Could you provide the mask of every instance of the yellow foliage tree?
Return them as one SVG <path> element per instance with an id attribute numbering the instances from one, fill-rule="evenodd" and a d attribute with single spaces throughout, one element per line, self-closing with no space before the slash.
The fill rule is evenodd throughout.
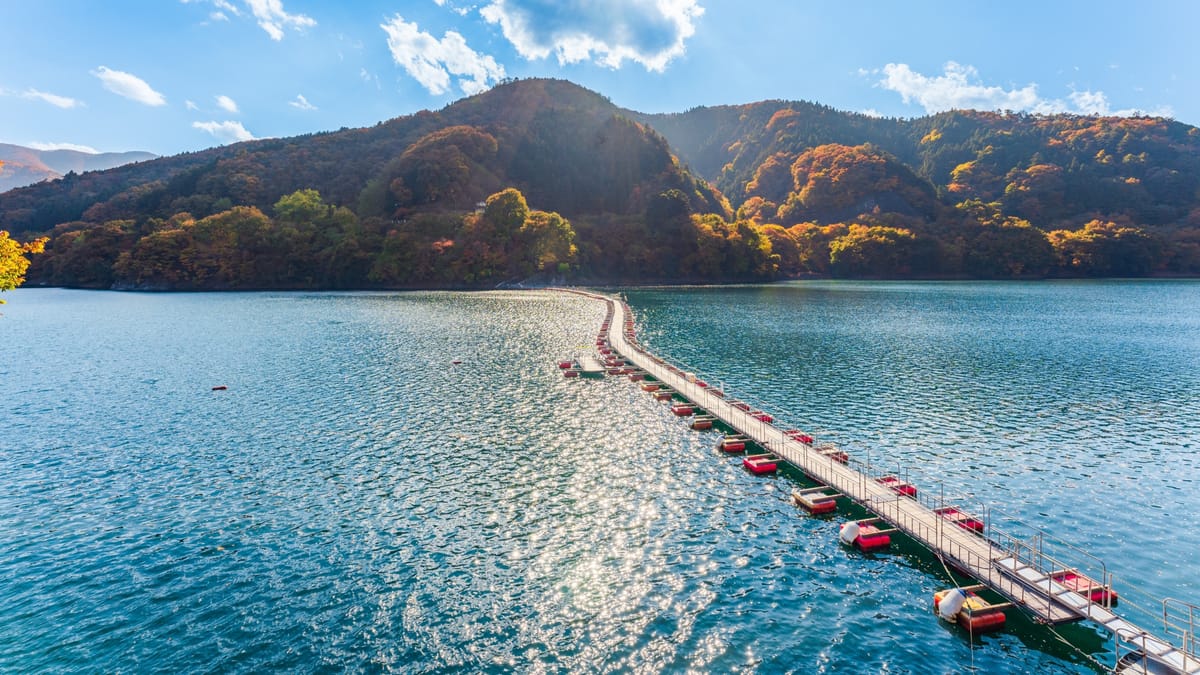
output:
<path id="1" fill-rule="evenodd" d="M 23 244 L 11 239 L 8 231 L 0 230 L 0 291 L 13 290 L 25 281 L 25 274 L 30 264 L 27 254 L 42 253 L 47 239 L 42 238 Z M 0 304 L 4 304 L 4 300 L 0 298 Z"/>

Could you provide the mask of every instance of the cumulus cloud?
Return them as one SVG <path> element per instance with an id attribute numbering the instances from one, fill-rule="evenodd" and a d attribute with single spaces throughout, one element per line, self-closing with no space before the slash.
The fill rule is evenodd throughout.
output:
<path id="1" fill-rule="evenodd" d="M 986 86 L 981 83 L 976 68 L 951 61 L 946 64 L 942 75 L 927 76 L 913 70 L 906 64 L 888 63 L 883 69 L 883 78 L 879 84 L 885 89 L 899 93 L 905 103 L 915 102 L 930 113 L 953 109 L 1018 110 L 1033 110 L 1040 102 L 1036 85 L 1031 84 L 1019 89 L 1006 89 L 995 86 Z"/>
<path id="2" fill-rule="evenodd" d="M 245 0 L 253 16 L 258 20 L 258 24 L 275 41 L 283 40 L 284 28 L 289 28 L 299 31 L 316 25 L 316 21 L 310 17 L 302 14 L 289 14 L 283 9 L 282 0 Z"/>
<path id="3" fill-rule="evenodd" d="M 28 147 L 42 151 L 68 150 L 90 154 L 100 154 L 100 151 L 89 146 L 70 143 L 52 143 L 31 142 L 24 144 Z"/>
<path id="4" fill-rule="evenodd" d="M 110 91 L 121 96 L 149 106 L 161 106 L 166 104 L 166 99 L 162 94 L 154 90 L 148 83 L 136 76 L 125 72 L 110 69 L 101 65 L 93 74 L 100 79 L 104 87 Z"/>
<path id="5" fill-rule="evenodd" d="M 288 102 L 289 105 L 298 109 L 306 111 L 317 110 L 317 107 L 309 102 L 304 96 L 298 94 L 296 99 Z"/>
<path id="6" fill-rule="evenodd" d="M 40 100 L 60 108 L 67 109 L 82 106 L 82 102 L 72 98 L 58 95 L 31 88 L 21 93 L 21 97 L 32 100 Z"/>
<path id="7" fill-rule="evenodd" d="M 225 95 L 218 95 L 216 98 L 217 104 L 220 108 L 230 113 L 238 113 L 239 111 L 236 102 L 231 98 Z"/>
<path id="8" fill-rule="evenodd" d="M 684 54 L 684 42 L 695 33 L 695 22 L 705 11 L 693 0 L 572 0 L 566 3 L 544 0 L 493 0 L 479 11 L 487 22 L 500 25 L 505 38 L 528 60 L 544 59 L 553 53 L 561 65 L 593 59 L 603 66 L 619 68 L 626 59 L 639 63 L 649 70 L 662 72 L 671 60 Z"/>
<path id="9" fill-rule="evenodd" d="M 899 93 L 905 103 L 915 103 L 923 107 L 928 114 L 955 109 L 1006 110 L 1030 112 L 1044 114 L 1065 113 L 1122 116 L 1145 114 L 1169 116 L 1173 113 L 1168 107 L 1147 111 L 1132 109 L 1113 110 L 1103 91 L 1072 91 L 1065 100 L 1043 97 L 1038 91 L 1038 86 L 1032 83 L 1020 88 L 1006 88 L 984 84 L 976 68 L 951 61 L 946 63 L 941 75 L 929 76 L 916 72 L 906 64 L 889 63 L 880 71 L 869 71 L 873 75 L 884 75 L 877 85 L 887 90 Z"/>
<path id="10" fill-rule="evenodd" d="M 461 34 L 448 30 L 440 40 L 425 32 L 420 31 L 417 24 L 405 22 L 399 14 L 380 27 L 387 33 L 387 42 L 395 62 L 403 68 L 433 95 L 445 94 L 451 88 L 451 76 L 459 76 L 458 85 L 468 95 L 478 93 L 486 89 L 489 82 L 505 77 L 505 70 L 489 55 L 479 54 L 470 48 Z"/>
<path id="11" fill-rule="evenodd" d="M 238 121 L 226 121 L 222 122 L 210 121 L 208 122 L 193 122 L 192 127 L 207 132 L 223 143 L 228 143 L 252 140 L 256 138 Z"/>

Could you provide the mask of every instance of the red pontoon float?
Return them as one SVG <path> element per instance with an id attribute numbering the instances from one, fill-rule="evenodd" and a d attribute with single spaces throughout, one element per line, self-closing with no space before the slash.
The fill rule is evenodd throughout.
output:
<path id="1" fill-rule="evenodd" d="M 743 466 L 752 473 L 758 475 L 770 474 L 775 473 L 778 469 L 778 458 L 771 454 L 763 454 L 749 456 L 743 459 Z"/>
<path id="2" fill-rule="evenodd" d="M 842 464 L 848 464 L 849 460 L 849 455 L 844 451 L 838 450 L 835 446 L 829 445 L 824 445 L 816 448 L 817 453 L 823 456 L 829 457 L 831 459 Z"/>
<path id="3" fill-rule="evenodd" d="M 984 532 L 985 526 L 982 520 L 968 513 L 962 511 L 955 507 L 944 507 L 933 510 L 937 515 L 965 529 L 980 533 Z"/>
<path id="4" fill-rule="evenodd" d="M 1078 593 L 1094 603 L 1106 606 L 1116 605 L 1118 597 L 1116 593 L 1110 586 L 1101 584 L 1075 570 L 1064 570 L 1050 574 L 1050 579 L 1062 586 Z"/>
<path id="5" fill-rule="evenodd" d="M 792 493 L 793 502 L 813 515 L 820 515 L 835 512 L 837 508 L 836 499 L 842 495 L 835 492 L 826 492 L 829 488 L 823 486 L 794 491 Z"/>
<path id="6" fill-rule="evenodd" d="M 695 410 L 692 405 L 685 403 L 678 403 L 671 406 L 671 412 L 678 416 L 689 416 L 694 414 Z"/>
<path id="7" fill-rule="evenodd" d="M 845 523 L 840 528 L 839 537 L 843 543 L 854 546 L 865 553 L 890 548 L 890 533 L 897 531 L 893 529 L 881 529 L 873 524 L 879 521 L 878 517 L 864 520 Z"/>
<path id="8" fill-rule="evenodd" d="M 726 436 L 720 443 L 719 446 L 721 450 L 731 453 L 744 451 L 746 448 L 747 437 L 739 435 Z"/>
<path id="9" fill-rule="evenodd" d="M 1010 607 L 1011 603 L 990 604 L 973 591 L 983 588 L 982 584 L 958 589 L 947 589 L 934 594 L 933 611 L 943 619 L 955 622 L 961 627 L 973 634 L 998 631 L 1005 627 L 1006 619 L 1003 608 Z M 945 612 L 942 611 L 942 602 L 948 603 Z"/>
<path id="10" fill-rule="evenodd" d="M 895 476 L 884 476 L 876 479 L 877 482 L 902 495 L 910 497 L 915 497 L 917 493 L 917 488 L 910 484 L 901 480 Z"/>
<path id="11" fill-rule="evenodd" d="M 814 441 L 813 437 L 797 429 L 793 429 L 783 432 L 786 436 L 792 439 L 805 444 L 812 445 Z"/>

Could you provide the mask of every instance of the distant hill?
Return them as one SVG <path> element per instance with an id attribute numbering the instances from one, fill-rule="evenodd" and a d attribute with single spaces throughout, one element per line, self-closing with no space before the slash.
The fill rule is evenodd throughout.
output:
<path id="1" fill-rule="evenodd" d="M 1167 119 L 1057 115 L 1004 114 L 976 111 L 954 111 L 910 120 L 878 118 L 843 112 L 808 102 L 770 101 L 745 105 L 701 108 L 678 114 L 633 115 L 663 134 L 682 160 L 721 190 L 736 208 L 756 196 L 783 202 L 786 194 L 763 194 L 758 177 L 780 167 L 788 168 L 802 154 L 824 144 L 868 145 L 889 155 L 934 187 L 943 203 L 949 206 L 970 199 L 1000 203 L 1002 214 L 1023 218 L 1046 230 L 1078 224 L 1093 217 L 1124 218 L 1145 226 L 1193 225 L 1200 198 L 1200 129 Z"/>
<path id="2" fill-rule="evenodd" d="M 0 194 L 0 227 L 24 239 L 47 234 L 51 244 L 30 270 L 31 283 L 122 288 L 262 288 L 485 287 L 540 278 L 614 282 L 755 280 L 806 276 L 966 278 L 1037 278 L 1049 276 L 1200 275 L 1200 129 L 1166 119 L 952 112 L 909 120 L 872 118 L 806 102 L 772 101 L 652 116 L 618 108 L 602 96 L 566 81 L 533 79 L 509 82 L 436 111 L 424 111 L 366 128 L 248 142 L 67 176 Z"/>
<path id="3" fill-rule="evenodd" d="M 154 159 L 158 156 L 148 152 L 90 153 L 72 150 L 39 150 L 17 145 L 0 143 L 0 192 L 43 181 L 59 178 L 70 172 L 78 173 L 108 169 L 126 164 Z"/>

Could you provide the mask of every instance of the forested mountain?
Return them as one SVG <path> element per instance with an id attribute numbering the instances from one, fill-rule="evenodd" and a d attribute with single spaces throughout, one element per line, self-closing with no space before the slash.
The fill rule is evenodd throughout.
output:
<path id="1" fill-rule="evenodd" d="M 71 172 L 97 171 L 135 162 L 153 159 L 156 155 L 146 152 L 92 153 L 66 149 L 58 150 L 40 150 L 17 145 L 0 143 L 0 192 L 42 181 L 59 178 Z"/>
<path id="2" fill-rule="evenodd" d="M 722 191 L 742 216 L 757 224 L 780 224 L 807 256 L 792 273 L 827 273 L 831 262 L 837 274 L 838 245 L 826 253 L 827 242 L 854 243 L 853 231 L 870 240 L 875 253 L 841 258 L 847 274 L 996 277 L 1057 275 L 1108 276 L 1200 273 L 1200 129 L 1163 118 L 1009 114 L 974 111 L 954 111 L 911 120 L 873 118 L 803 102 L 770 101 L 746 105 L 702 108 L 678 114 L 634 116 L 664 134 L 682 159 Z M 930 209 L 929 191 L 937 198 Z"/>
<path id="3" fill-rule="evenodd" d="M 26 240 L 46 234 L 51 242 L 30 271 L 30 282 L 95 287 L 166 288 L 351 288 L 437 286 L 487 287 L 537 276 L 589 281 L 717 281 L 819 275 L 886 277 L 1009 277 L 1200 274 L 1200 130 L 1170 120 L 955 112 L 911 120 L 879 119 L 800 102 L 773 101 L 652 116 L 618 109 L 600 95 L 560 80 L 526 80 L 506 83 L 435 112 L 427 111 L 366 127 L 285 139 L 260 140 L 64 178 L 0 194 L 0 226 Z"/>

